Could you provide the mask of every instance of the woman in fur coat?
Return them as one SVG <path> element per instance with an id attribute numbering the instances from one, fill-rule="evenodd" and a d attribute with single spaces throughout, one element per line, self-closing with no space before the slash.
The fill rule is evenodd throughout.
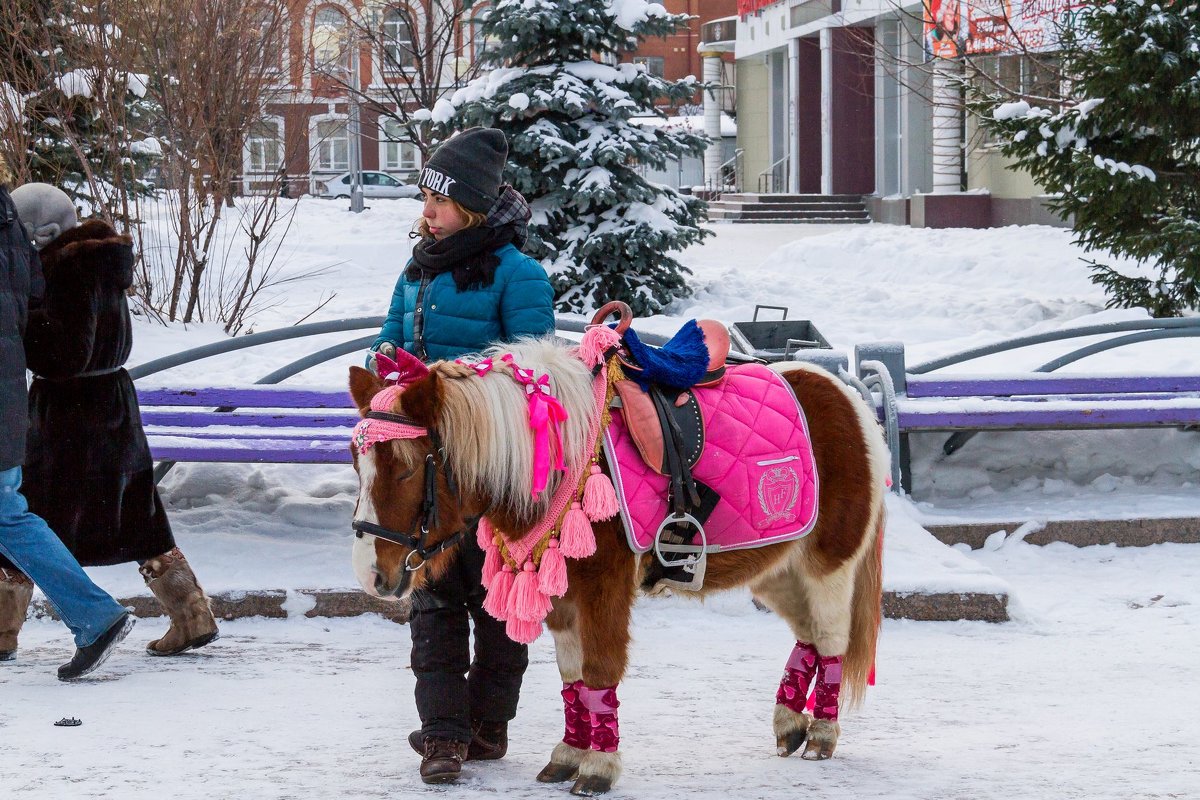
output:
<path id="1" fill-rule="evenodd" d="M 208 644 L 219 636 L 208 600 L 176 543 L 154 482 L 152 459 L 142 425 L 133 381 L 123 367 L 132 347 L 132 327 L 125 295 L 133 279 L 132 241 L 99 219 L 77 224 L 74 206 L 64 192 L 45 184 L 26 184 L 12 192 L 19 214 L 40 253 L 46 284 L 44 303 L 31 311 L 25 337 L 27 364 L 35 376 L 29 391 L 29 418 L 24 489 L 31 510 L 45 519 L 83 566 L 136 562 L 148 586 L 170 616 L 171 624 L 166 635 L 146 647 L 152 655 L 173 655 Z"/>

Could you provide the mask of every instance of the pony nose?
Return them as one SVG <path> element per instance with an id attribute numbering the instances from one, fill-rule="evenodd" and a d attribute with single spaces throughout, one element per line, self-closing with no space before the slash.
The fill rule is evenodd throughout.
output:
<path id="1" fill-rule="evenodd" d="M 385 578 L 380 572 L 376 571 L 374 573 L 374 587 L 377 593 L 384 596 L 390 595 L 393 590 L 388 586 Z"/>

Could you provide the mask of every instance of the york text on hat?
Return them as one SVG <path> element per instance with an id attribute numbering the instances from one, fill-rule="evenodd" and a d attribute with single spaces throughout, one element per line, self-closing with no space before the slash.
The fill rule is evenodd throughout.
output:
<path id="1" fill-rule="evenodd" d="M 439 194 L 448 195 L 450 188 L 455 182 L 455 180 L 444 174 L 426 166 L 422 171 L 419 185 L 426 187 Z"/>

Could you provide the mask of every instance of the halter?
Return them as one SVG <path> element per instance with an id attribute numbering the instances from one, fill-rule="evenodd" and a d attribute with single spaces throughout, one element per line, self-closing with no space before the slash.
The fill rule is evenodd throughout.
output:
<path id="1" fill-rule="evenodd" d="M 405 561 L 405 569 L 410 572 L 420 569 L 430 557 L 458 544 L 466 532 L 480 517 L 467 518 L 464 528 L 431 548 L 425 545 L 431 529 L 437 526 L 439 521 L 436 478 L 439 466 L 444 474 L 450 493 L 457 495 L 457 485 L 449 465 L 441 439 L 436 430 L 422 426 L 409 417 L 375 407 L 389 407 L 401 387 L 389 387 L 372 398 L 372 408 L 356 426 L 353 442 L 361 454 L 377 443 L 399 439 L 430 438 L 437 456 L 432 452 L 426 455 L 423 470 L 424 493 L 421 508 L 419 531 L 399 531 L 362 520 L 354 520 L 351 524 L 357 538 L 372 535 L 410 549 Z M 421 560 L 414 564 L 414 555 Z"/>

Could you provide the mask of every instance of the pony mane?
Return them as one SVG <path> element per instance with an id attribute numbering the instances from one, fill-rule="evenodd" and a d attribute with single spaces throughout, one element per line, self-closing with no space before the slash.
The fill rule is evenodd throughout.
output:
<path id="1" fill-rule="evenodd" d="M 544 516 L 564 473 L 553 470 L 546 490 L 535 497 L 532 493 L 534 453 L 534 439 L 529 427 L 527 395 L 524 385 L 514 379 L 511 368 L 500 357 L 510 353 L 517 366 L 550 376 L 551 391 L 569 415 L 562 428 L 562 456 L 568 470 L 591 456 L 587 436 L 593 413 L 592 374 L 575 353 L 575 347 L 552 337 L 520 339 L 513 343 L 489 347 L 482 355 L 493 360 L 494 368 L 481 378 L 471 366 L 451 361 L 436 362 L 429 368 L 444 379 L 444 399 L 438 423 L 450 465 L 462 489 L 488 496 L 494 506 L 530 528 Z"/>

